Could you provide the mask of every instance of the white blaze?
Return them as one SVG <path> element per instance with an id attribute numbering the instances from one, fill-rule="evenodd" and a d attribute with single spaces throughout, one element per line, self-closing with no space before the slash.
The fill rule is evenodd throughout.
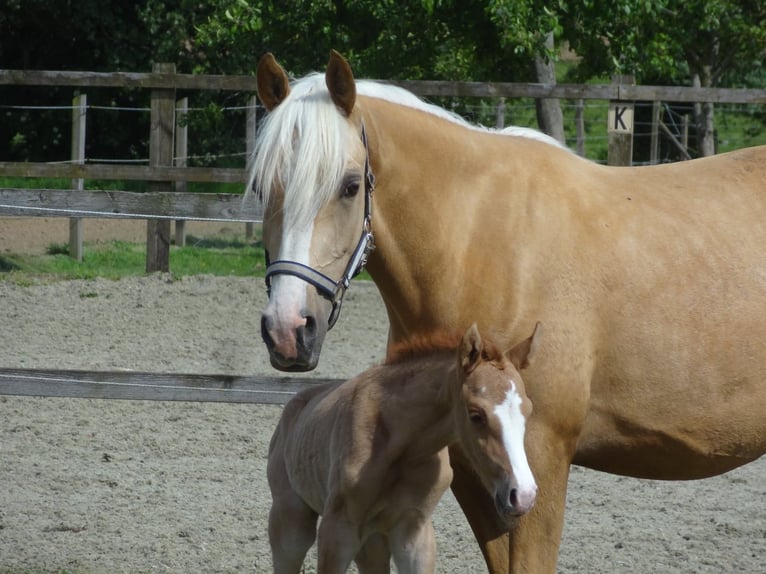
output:
<path id="1" fill-rule="evenodd" d="M 286 274 L 277 274 L 271 278 L 271 302 L 275 311 L 275 318 L 278 325 L 285 321 L 288 316 L 299 316 L 306 303 L 306 291 L 307 283 L 302 279 Z M 313 221 L 308 226 L 301 230 L 291 229 L 283 233 L 279 256 L 280 260 L 297 262 L 307 266 L 310 266 L 310 250 L 313 232 Z"/>
<path id="2" fill-rule="evenodd" d="M 524 444 L 525 428 L 525 418 L 521 410 L 522 399 L 516 389 L 515 383 L 511 380 L 511 389 L 507 392 L 505 400 L 499 405 L 495 407 L 495 413 L 501 424 L 503 436 L 503 442 L 511 464 L 516 482 L 516 487 L 521 491 L 535 491 L 537 487 L 527 460 Z"/>

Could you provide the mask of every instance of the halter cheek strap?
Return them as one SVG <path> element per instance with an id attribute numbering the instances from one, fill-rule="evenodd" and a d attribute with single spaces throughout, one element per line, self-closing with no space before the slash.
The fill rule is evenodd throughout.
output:
<path id="1" fill-rule="evenodd" d="M 364 181 L 365 193 L 365 205 L 362 231 L 358 242 L 347 264 L 341 279 L 336 281 L 313 268 L 298 262 L 286 260 L 269 261 L 268 251 L 266 254 L 266 261 L 267 267 L 265 278 L 268 294 L 271 295 L 271 278 L 276 275 L 289 275 L 297 277 L 314 286 L 320 294 L 332 303 L 332 308 L 328 321 L 328 330 L 334 326 L 340 313 L 343 297 L 350 284 L 351 279 L 364 270 L 370 252 L 375 248 L 374 239 L 371 229 L 372 207 L 372 195 L 375 185 L 375 178 L 370 165 L 367 136 L 365 127 L 363 122 L 361 136 L 365 151 Z"/>

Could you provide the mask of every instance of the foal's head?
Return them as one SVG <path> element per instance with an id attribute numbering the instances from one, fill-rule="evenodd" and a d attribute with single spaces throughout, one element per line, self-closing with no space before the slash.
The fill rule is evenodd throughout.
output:
<path id="1" fill-rule="evenodd" d="M 531 509 L 535 502 L 537 486 L 527 460 L 524 444 L 526 420 L 532 410 L 532 405 L 525 392 L 524 384 L 519 372 L 529 365 L 535 350 L 540 328 L 539 322 L 530 337 L 505 352 L 498 351 L 491 343 L 483 341 L 475 324 L 466 331 L 458 349 L 457 375 L 451 385 L 459 444 L 487 490 L 493 495 L 496 507 L 502 517 L 508 519 L 525 513 Z"/>

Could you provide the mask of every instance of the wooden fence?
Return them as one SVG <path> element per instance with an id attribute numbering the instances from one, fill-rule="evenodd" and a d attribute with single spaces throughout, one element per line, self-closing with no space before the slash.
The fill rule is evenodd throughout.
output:
<path id="1" fill-rule="evenodd" d="M 111 399 L 242 403 L 261 404 L 285 404 L 296 392 L 311 386 L 336 380 L 299 377 L 210 375 L 136 372 L 132 371 L 96 371 L 37 369 L 10 369 L 0 368 L 0 395 Z"/>
<path id="2" fill-rule="evenodd" d="M 174 163 L 174 152 L 184 145 L 176 136 L 183 131 L 179 126 L 175 95 L 178 90 L 202 90 L 235 91 L 256 94 L 256 79 L 252 76 L 236 76 L 176 74 L 174 64 L 155 64 L 152 73 L 114 73 L 0 70 L 0 85 L 25 86 L 67 86 L 79 89 L 114 88 L 141 88 L 151 90 L 150 158 L 149 166 L 86 164 L 82 155 L 84 131 L 84 103 L 78 99 L 73 104 L 73 163 L 63 164 L 0 162 L 0 176 L 65 178 L 73 180 L 73 191 L 0 189 L 0 215 L 48 216 L 79 217 L 145 217 L 148 222 L 146 271 L 169 270 L 170 220 L 203 219 L 236 220 L 250 222 L 260 221 L 261 215 L 257 207 L 243 208 L 238 195 L 184 194 L 184 182 L 244 183 L 247 177 L 244 169 L 188 167 Z M 405 81 L 393 82 L 421 96 L 492 98 L 550 98 L 582 100 L 595 99 L 617 102 L 653 101 L 766 104 L 766 90 L 715 88 L 638 86 L 628 79 L 620 76 L 612 84 L 596 85 L 422 81 Z M 87 179 L 122 180 L 139 180 L 151 182 L 150 193 L 82 191 L 82 182 Z M 630 162 L 630 134 L 610 132 L 610 164 L 624 165 Z M 246 153 L 251 152 L 255 134 L 255 100 L 253 95 L 247 116 Z M 69 243 L 75 256 L 80 252 L 79 239 L 73 236 Z"/>
<path id="3" fill-rule="evenodd" d="M 174 164 L 174 155 L 184 157 L 177 118 L 184 105 L 176 102 L 176 92 L 210 90 L 256 93 L 256 82 L 253 76 L 221 76 L 177 74 L 173 64 L 156 64 L 151 73 L 114 73 L 0 70 L 0 85 L 31 86 L 68 86 L 79 89 L 116 88 L 139 88 L 151 90 L 150 166 L 85 164 L 81 155 L 85 102 L 77 99 L 73 106 L 73 161 L 68 164 L 0 162 L 0 176 L 71 178 L 73 190 L 0 189 L 0 215 L 72 217 L 73 236 L 77 235 L 78 217 L 137 217 L 148 220 L 147 271 L 168 270 L 170 220 L 205 219 L 257 222 L 262 218 L 257 206 L 243 208 L 240 194 L 185 194 L 184 182 L 245 183 L 245 169 L 203 168 Z M 322 381 L 315 379 L 143 373 L 0 369 L 0 394 L 126 399 L 223 401 L 261 403 L 283 403 L 299 389 Z M 393 82 L 421 96 L 493 98 L 550 98 L 574 100 L 610 100 L 610 109 L 620 117 L 625 106 L 637 101 L 744 104 L 766 105 L 766 90 L 713 88 L 638 86 L 623 77 L 610 84 L 594 85 L 420 81 Z M 149 193 L 82 191 L 84 179 L 152 181 Z M 610 164 L 629 165 L 632 133 L 610 130 Z M 255 105 L 253 99 L 247 119 L 247 149 L 250 153 L 255 130 Z"/>

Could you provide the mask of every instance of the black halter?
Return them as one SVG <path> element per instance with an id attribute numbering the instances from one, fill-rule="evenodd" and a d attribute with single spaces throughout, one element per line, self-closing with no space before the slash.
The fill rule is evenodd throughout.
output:
<path id="1" fill-rule="evenodd" d="M 365 201 L 363 227 L 359 240 L 340 280 L 336 281 L 309 266 L 294 261 L 280 260 L 270 262 L 266 251 L 266 260 L 267 268 L 265 278 L 268 294 L 271 295 L 271 277 L 281 274 L 295 276 L 314 286 L 320 295 L 332 302 L 332 308 L 328 321 L 328 330 L 333 327 L 339 315 L 343 297 L 350 284 L 351 279 L 363 271 L 369 254 L 375 247 L 373 235 L 371 229 L 372 205 L 372 195 L 375 185 L 375 178 L 370 165 L 368 143 L 364 123 L 362 123 L 361 136 L 365 151 L 364 181 L 365 195 Z"/>

